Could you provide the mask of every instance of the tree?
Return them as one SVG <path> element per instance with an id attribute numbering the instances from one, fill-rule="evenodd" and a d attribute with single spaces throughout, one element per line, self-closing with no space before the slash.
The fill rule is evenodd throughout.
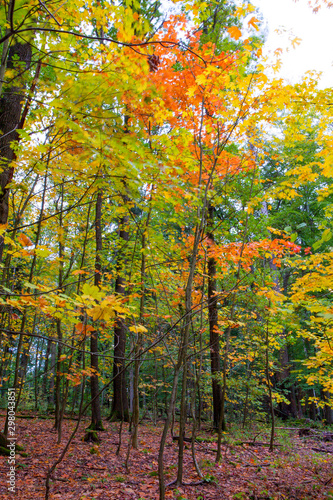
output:
<path id="1" fill-rule="evenodd" d="M 54 409 L 59 443 L 63 416 L 67 413 L 82 415 L 91 410 L 91 427 L 85 439 L 97 439 L 106 412 L 115 420 L 132 421 L 126 464 L 128 468 L 131 445 L 137 448 L 140 417 L 150 412 L 155 423 L 159 415 L 166 415 L 159 448 L 160 498 L 165 498 L 164 455 L 168 431 L 178 440 L 177 485 L 183 482 L 184 442 L 191 431 L 192 457 L 198 476 L 203 477 L 194 451 L 198 415 L 212 421 L 219 433 L 217 458 L 220 462 L 222 433 L 233 420 L 245 426 L 255 416 L 270 415 L 273 447 L 275 413 L 294 401 L 300 408 L 302 396 L 319 412 L 322 404 L 326 416 L 331 397 L 331 280 L 331 212 L 331 92 L 317 91 L 313 77 L 293 87 L 268 78 L 261 63 L 257 21 L 251 5 L 180 3 L 186 9 L 170 15 L 158 26 L 162 7 L 157 3 L 67 3 L 55 11 L 53 4 L 33 1 L 19 9 L 11 2 L 6 33 L 1 34 L 4 47 L 11 42 L 14 46 L 35 28 L 30 67 L 15 55 L 7 57 L 4 90 L 16 87 L 17 121 L 22 131 L 7 129 L 11 138 L 3 158 L 4 197 L 9 217 L 0 229 L 4 244 L 1 298 L 1 345 L 4 353 L 0 368 L 3 384 L 21 386 L 21 403 L 31 396 L 35 407 Z M 241 35 L 249 14 L 249 38 Z M 296 375 L 296 357 L 304 362 Z M 38 377 L 44 377 L 41 392 L 38 386 Z M 56 464 L 49 469 L 48 485 Z M 54 397 L 47 401 L 47 387 Z"/>

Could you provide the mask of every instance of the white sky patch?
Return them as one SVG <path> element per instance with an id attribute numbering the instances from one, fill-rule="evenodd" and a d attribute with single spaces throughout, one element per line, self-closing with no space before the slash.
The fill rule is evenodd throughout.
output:
<path id="1" fill-rule="evenodd" d="M 281 54 L 282 67 L 278 75 L 292 83 L 299 82 L 306 71 L 314 70 L 322 73 L 320 88 L 333 87 L 333 8 L 329 9 L 323 6 L 318 13 L 314 14 L 308 4 L 308 0 L 266 0 L 252 0 L 253 5 L 260 8 L 264 18 L 264 25 L 267 31 L 267 40 L 265 45 L 264 54 L 274 53 L 274 49 L 281 48 L 285 51 Z M 302 39 L 299 45 L 293 49 L 290 40 L 296 37 Z M 284 30 L 284 33 L 277 34 L 274 30 Z"/>

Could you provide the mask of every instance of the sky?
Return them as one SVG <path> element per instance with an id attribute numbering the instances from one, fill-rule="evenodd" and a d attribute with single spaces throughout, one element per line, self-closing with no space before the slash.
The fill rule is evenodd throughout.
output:
<path id="1" fill-rule="evenodd" d="M 320 88 L 333 87 L 333 8 L 329 9 L 323 6 L 318 13 L 314 14 L 308 4 L 308 0 L 256 0 L 252 0 L 253 5 L 259 7 L 263 15 L 265 31 L 267 29 L 267 39 L 264 53 L 273 52 L 276 48 L 289 49 L 288 52 L 284 52 L 282 56 L 283 65 L 279 76 L 289 80 L 293 83 L 299 81 L 305 72 L 311 70 L 322 71 L 322 76 L 319 84 Z M 299 45 L 293 50 L 289 37 L 302 39 Z M 274 31 L 278 29 L 285 31 L 279 34 Z"/>

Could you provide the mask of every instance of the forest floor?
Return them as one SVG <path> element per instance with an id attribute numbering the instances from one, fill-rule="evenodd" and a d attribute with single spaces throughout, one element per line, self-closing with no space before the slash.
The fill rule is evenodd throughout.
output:
<path id="1" fill-rule="evenodd" d="M 186 443 L 184 458 L 184 485 L 180 487 L 168 487 L 166 498 L 182 500 L 197 500 L 250 499 L 254 500 L 275 499 L 295 499 L 299 500 L 314 499 L 333 499 L 333 443 L 320 441 L 313 436 L 299 437 L 297 430 L 276 429 L 276 446 L 273 452 L 269 452 L 268 447 L 261 444 L 269 442 L 269 430 L 252 429 L 242 430 L 234 426 L 226 435 L 223 447 L 223 461 L 219 464 L 215 464 L 216 435 L 208 430 L 203 430 L 198 433 L 200 441 L 196 443 L 196 458 L 208 483 L 197 484 L 200 480 L 193 465 L 190 443 Z M 50 499 L 75 500 L 154 500 L 159 498 L 158 491 L 157 463 L 160 438 L 163 423 L 159 422 L 155 427 L 152 422 L 141 424 L 139 431 L 139 450 L 131 450 L 128 474 L 124 466 L 129 436 L 127 423 L 123 425 L 121 453 L 116 456 L 119 439 L 119 423 L 105 423 L 106 431 L 99 433 L 101 441 L 99 446 L 83 442 L 84 429 L 90 421 L 81 422 L 79 430 L 62 462 L 58 465 L 51 483 Z M 56 445 L 56 435 L 52 429 L 53 420 L 16 418 L 17 443 L 23 445 L 28 456 L 16 455 L 16 490 L 14 494 L 8 493 L 7 476 L 9 468 L 6 457 L 0 457 L 0 500 L 15 498 L 19 500 L 43 500 L 45 495 L 45 478 L 48 469 L 58 457 L 75 425 L 75 421 L 64 420 L 62 444 Z M 176 478 L 178 442 L 172 440 L 169 434 L 165 451 L 165 466 L 166 482 L 170 483 Z M 0 424 L 3 429 L 4 417 L 3 413 L 0 417 Z M 255 443 L 248 444 L 255 438 Z"/>

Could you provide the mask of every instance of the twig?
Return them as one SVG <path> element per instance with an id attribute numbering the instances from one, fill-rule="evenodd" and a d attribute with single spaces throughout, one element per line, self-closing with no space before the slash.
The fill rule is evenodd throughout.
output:
<path id="1" fill-rule="evenodd" d="M 39 3 L 46 11 L 58 25 L 58 26 L 62 26 L 61 25 L 51 12 L 49 10 L 46 6 L 42 1 L 43 0 L 39 0 Z"/>
<path id="2" fill-rule="evenodd" d="M 270 462 L 269 464 L 240 464 L 241 467 L 258 467 L 256 468 L 261 467 L 259 468 L 264 467 L 269 467 L 271 466 Z"/>
<path id="3" fill-rule="evenodd" d="M 250 446 L 270 446 L 270 443 L 257 442 L 255 443 L 252 441 L 248 441 L 246 442 L 239 442 L 234 444 L 237 446 L 241 446 L 245 444 L 249 445 Z M 274 444 L 274 446 L 282 446 L 282 444 Z"/>

